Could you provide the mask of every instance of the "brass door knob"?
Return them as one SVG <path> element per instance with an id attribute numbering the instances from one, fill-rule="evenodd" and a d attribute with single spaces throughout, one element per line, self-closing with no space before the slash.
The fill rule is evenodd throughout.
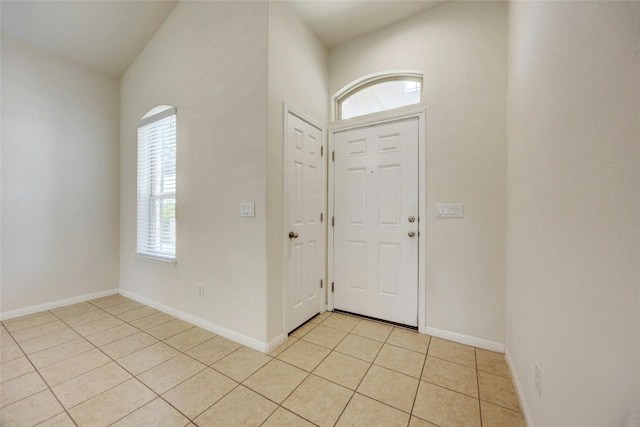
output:
<path id="1" fill-rule="evenodd" d="M 288 236 L 289 236 L 290 239 L 294 239 L 299 237 L 298 233 L 291 231 Z"/>
<path id="2" fill-rule="evenodd" d="M 409 231 L 408 234 L 408 236 L 412 238 L 415 237 L 416 233 L 413 231 Z"/>

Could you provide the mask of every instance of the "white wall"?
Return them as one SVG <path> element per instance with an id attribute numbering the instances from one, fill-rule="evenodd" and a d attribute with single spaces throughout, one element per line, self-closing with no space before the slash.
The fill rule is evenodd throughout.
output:
<path id="1" fill-rule="evenodd" d="M 120 287 L 125 290 L 262 342 L 267 339 L 266 314 L 266 215 L 267 41 L 268 4 L 260 2 L 180 2 L 122 79 L 121 90 L 122 103 Z M 136 248 L 136 132 L 138 120 L 150 109 L 160 103 L 177 106 L 177 266 L 170 267 L 136 259 L 131 254 Z M 243 218 L 239 216 L 241 202 L 256 202 L 256 218 Z M 205 284 L 205 295 L 201 298 L 195 293 L 197 281 Z"/>
<path id="2" fill-rule="evenodd" d="M 3 36 L 2 41 L 2 134 L 2 230 L 1 313 L 118 288 L 119 168 L 119 101 L 118 80 L 103 74 L 87 70 Z"/>
<path id="3" fill-rule="evenodd" d="M 268 334 L 271 340 L 283 332 L 283 206 L 283 104 L 285 103 L 321 125 L 327 124 L 328 98 L 328 51 L 320 40 L 300 19 L 286 2 L 269 2 L 268 105 L 267 224 L 268 294 Z"/>
<path id="4" fill-rule="evenodd" d="M 640 2 L 512 2 L 509 14 L 509 92 L 507 310 L 512 310 L 507 345 L 518 381 L 532 420 L 535 426 L 638 426 L 640 402 L 640 235 L 639 231 L 640 183 Z M 542 370 L 542 395 L 537 395 L 534 380 L 534 365 L 537 360 Z"/>
<path id="5" fill-rule="evenodd" d="M 426 220 L 426 326 L 501 343 L 504 343 L 504 300 L 506 221 L 506 172 L 507 6 L 501 2 L 449 2 L 379 31 L 330 50 L 329 90 L 332 94 L 359 77 L 375 72 L 393 69 L 415 69 L 424 73 L 423 98 L 426 104 L 427 212 L 421 214 Z M 435 219 L 436 203 L 464 203 L 465 219 Z"/>

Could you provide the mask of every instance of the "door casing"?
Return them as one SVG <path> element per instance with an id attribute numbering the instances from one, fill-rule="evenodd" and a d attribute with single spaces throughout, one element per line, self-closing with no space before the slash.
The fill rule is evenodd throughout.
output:
<path id="1" fill-rule="evenodd" d="M 418 197 L 419 220 L 418 227 L 419 234 L 418 249 L 418 332 L 425 333 L 426 327 L 426 302 L 425 298 L 426 290 L 426 224 L 427 220 L 426 201 L 426 147 L 425 143 L 426 115 L 426 110 L 410 111 L 403 109 L 402 112 L 392 113 L 387 112 L 357 119 L 353 119 L 343 122 L 334 122 L 329 131 L 329 146 L 327 158 L 329 163 L 328 184 L 328 212 L 326 224 L 328 224 L 327 266 L 328 272 L 327 301 L 328 309 L 333 311 L 334 305 L 333 294 L 331 290 L 331 284 L 334 280 L 334 229 L 330 226 L 331 218 L 334 214 L 334 164 L 329 153 L 333 152 L 335 148 L 335 133 L 342 131 L 375 125 L 410 118 L 418 118 L 418 154 L 419 158 Z"/>

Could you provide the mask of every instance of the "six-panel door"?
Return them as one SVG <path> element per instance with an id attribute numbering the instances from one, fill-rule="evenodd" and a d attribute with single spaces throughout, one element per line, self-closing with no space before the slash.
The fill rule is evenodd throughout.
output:
<path id="1" fill-rule="evenodd" d="M 334 213 L 335 217 L 334 236 L 334 307 L 337 309 L 417 327 L 418 266 L 418 118 L 410 118 L 336 133 L 334 139 L 335 146 L 334 177 Z"/>

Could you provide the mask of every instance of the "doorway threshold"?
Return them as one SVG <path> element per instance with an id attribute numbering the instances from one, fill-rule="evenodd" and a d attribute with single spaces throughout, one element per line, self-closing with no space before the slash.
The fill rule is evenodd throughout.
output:
<path id="1" fill-rule="evenodd" d="M 416 331 L 418 331 L 418 326 L 412 326 L 386 320 L 364 315 L 341 310 L 337 309 L 334 309 L 333 312 L 363 319 L 365 319 L 394 326 Z"/>

